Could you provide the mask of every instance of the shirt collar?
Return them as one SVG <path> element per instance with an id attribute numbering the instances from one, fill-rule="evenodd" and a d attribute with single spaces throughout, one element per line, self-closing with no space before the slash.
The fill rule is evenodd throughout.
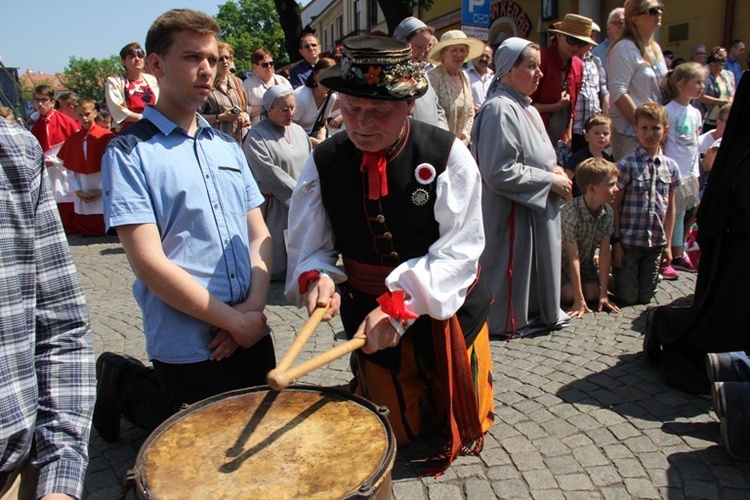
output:
<path id="1" fill-rule="evenodd" d="M 500 82 L 499 84 L 499 88 L 510 94 L 516 100 L 520 103 L 527 106 L 531 104 L 531 99 L 520 92 L 514 88 L 504 83 Z"/>
<path id="2" fill-rule="evenodd" d="M 573 199 L 577 201 L 579 207 L 579 211 L 589 217 L 593 219 L 599 219 L 604 215 L 605 211 L 604 204 L 601 205 L 596 213 L 597 214 L 592 214 L 587 207 L 585 203 L 584 196 L 586 195 L 582 195 Z"/>
<path id="3" fill-rule="evenodd" d="M 662 158 L 661 160 L 662 152 L 660 147 L 656 155 L 652 157 L 639 143 L 635 151 L 638 161 L 643 163 L 647 163 L 653 159 L 654 164 L 659 165 L 662 163 Z"/>
<path id="4" fill-rule="evenodd" d="M 143 112 L 143 117 L 152 122 L 166 137 L 177 129 L 185 133 L 183 129 L 157 110 L 153 105 L 147 105 Z M 213 129 L 210 125 L 200 114 L 196 113 L 197 121 L 197 131 L 196 136 L 205 131 L 212 133 Z"/>

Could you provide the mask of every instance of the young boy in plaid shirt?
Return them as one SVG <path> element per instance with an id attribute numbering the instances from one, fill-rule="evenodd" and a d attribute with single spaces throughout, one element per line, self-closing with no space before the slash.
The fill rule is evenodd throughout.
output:
<path id="1" fill-rule="evenodd" d="M 674 191 L 680 181 L 680 171 L 675 161 L 663 155 L 660 145 L 668 129 L 668 116 L 664 107 L 656 103 L 646 103 L 635 109 L 634 117 L 639 145 L 634 152 L 621 159 L 618 163 L 619 176 L 617 186 L 619 190 L 613 203 L 614 217 L 614 235 L 612 239 L 612 262 L 615 281 L 615 298 L 621 305 L 646 304 L 653 298 L 658 281 L 659 266 L 663 255 L 667 262 L 671 262 L 671 253 L 667 242 L 671 240 L 675 220 L 674 203 Z"/>

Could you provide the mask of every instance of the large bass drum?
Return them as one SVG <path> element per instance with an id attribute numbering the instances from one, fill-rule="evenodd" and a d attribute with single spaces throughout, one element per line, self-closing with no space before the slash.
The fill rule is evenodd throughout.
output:
<path id="1" fill-rule="evenodd" d="M 142 499 L 280 499 L 391 498 L 391 474 L 396 452 L 396 442 L 387 418 L 387 410 L 358 397 L 335 389 L 298 385 L 276 393 L 265 386 L 228 392 L 200 401 L 168 419 L 151 434 L 138 453 L 134 470 L 137 495 Z"/>

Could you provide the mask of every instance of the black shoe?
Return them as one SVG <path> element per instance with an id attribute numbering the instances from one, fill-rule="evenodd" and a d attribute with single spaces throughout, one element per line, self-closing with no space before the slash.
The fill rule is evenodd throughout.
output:
<path id="1" fill-rule="evenodd" d="M 710 381 L 711 382 L 740 381 L 734 369 L 731 357 L 729 353 L 708 353 L 706 356 L 706 367 L 707 375 Z"/>
<path id="2" fill-rule="evenodd" d="M 654 331 L 654 317 L 655 309 L 651 309 L 647 311 L 646 318 L 646 323 L 644 332 L 643 349 L 643 353 L 646 360 L 650 366 L 654 366 L 658 364 L 662 354 L 662 347 L 655 335 Z"/>
<path id="3" fill-rule="evenodd" d="M 94 427 L 103 440 L 110 443 L 115 443 L 119 439 L 120 425 L 120 410 L 116 402 L 117 384 L 122 368 L 130 364 L 144 365 L 133 357 L 119 355 L 109 352 L 105 352 L 100 355 L 96 361 L 97 395 L 92 422 Z"/>
<path id="4" fill-rule="evenodd" d="M 714 384 L 716 397 L 717 411 L 721 411 L 720 427 L 722 442 L 727 452 L 735 458 L 742 460 L 750 460 L 750 427 L 747 422 L 748 416 L 744 410 L 750 402 L 750 385 L 742 382 L 719 382 Z"/>

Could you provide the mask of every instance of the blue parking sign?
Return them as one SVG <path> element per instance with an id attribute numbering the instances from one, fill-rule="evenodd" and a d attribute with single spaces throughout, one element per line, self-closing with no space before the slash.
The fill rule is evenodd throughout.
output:
<path id="1" fill-rule="evenodd" d="M 462 25 L 483 26 L 490 26 L 490 0 L 462 0 Z"/>

